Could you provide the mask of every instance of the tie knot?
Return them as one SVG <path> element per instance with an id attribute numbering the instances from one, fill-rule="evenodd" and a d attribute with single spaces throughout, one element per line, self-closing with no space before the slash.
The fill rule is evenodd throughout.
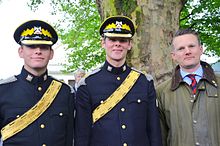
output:
<path id="1" fill-rule="evenodd" d="M 191 80 L 195 80 L 195 78 L 196 74 L 189 74 L 187 75 Z"/>
<path id="2" fill-rule="evenodd" d="M 192 80 L 191 85 L 190 85 L 192 89 L 194 95 L 195 93 L 196 95 L 196 89 L 197 83 L 195 78 L 196 74 L 188 74 L 187 76 Z"/>

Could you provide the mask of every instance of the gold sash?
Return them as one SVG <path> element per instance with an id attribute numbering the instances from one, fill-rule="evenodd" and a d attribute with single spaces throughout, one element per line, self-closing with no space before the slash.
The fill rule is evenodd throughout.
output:
<path id="1" fill-rule="evenodd" d="M 44 94 L 42 98 L 30 109 L 21 116 L 8 124 L 1 129 L 2 140 L 4 141 L 5 140 L 11 137 L 21 131 L 33 122 L 44 113 L 51 104 L 55 98 L 59 91 L 62 85 L 60 82 L 53 80 L 50 85 L 46 92 Z"/>
<path id="2" fill-rule="evenodd" d="M 102 103 L 94 110 L 92 114 L 93 118 L 93 123 L 94 123 L 106 114 L 118 104 L 125 96 L 128 93 L 135 83 L 140 75 L 141 74 L 137 72 L 132 70 L 126 78 L 118 88 Z"/>

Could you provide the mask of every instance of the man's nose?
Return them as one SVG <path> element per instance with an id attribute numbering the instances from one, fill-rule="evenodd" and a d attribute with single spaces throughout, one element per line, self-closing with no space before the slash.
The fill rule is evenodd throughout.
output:
<path id="1" fill-rule="evenodd" d="M 186 47 L 185 50 L 186 53 L 190 53 L 191 51 L 189 47 Z"/>
<path id="2" fill-rule="evenodd" d="M 41 48 L 40 47 L 36 47 L 35 50 L 36 54 L 37 53 L 41 52 Z"/>

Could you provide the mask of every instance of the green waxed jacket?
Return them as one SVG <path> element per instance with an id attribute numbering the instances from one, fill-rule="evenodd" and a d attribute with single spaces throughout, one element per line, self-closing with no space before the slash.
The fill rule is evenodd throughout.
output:
<path id="1" fill-rule="evenodd" d="M 157 98 L 160 115 L 161 124 L 163 140 L 163 145 L 166 146 L 216 146 L 220 146 L 220 75 L 215 75 L 210 65 L 202 61 L 201 63 L 204 73 L 202 78 L 197 85 L 197 94 L 194 96 L 190 87 L 182 79 L 179 66 L 177 66 L 173 73 L 173 77 L 161 84 L 157 88 Z"/>

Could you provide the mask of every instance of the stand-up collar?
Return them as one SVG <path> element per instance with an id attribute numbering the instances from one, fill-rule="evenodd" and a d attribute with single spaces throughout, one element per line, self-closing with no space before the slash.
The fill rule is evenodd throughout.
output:
<path id="1" fill-rule="evenodd" d="M 215 76 L 214 72 L 212 68 L 208 63 L 201 61 L 200 63 L 202 67 L 203 71 L 203 75 L 201 79 L 202 80 L 207 80 L 211 85 L 212 83 L 212 85 L 217 87 L 217 80 Z M 174 69 L 173 73 L 172 78 L 171 90 L 176 90 L 174 89 L 178 88 L 179 84 L 182 82 L 184 82 L 180 73 L 180 67 L 179 65 Z"/>
<path id="2" fill-rule="evenodd" d="M 110 72 L 114 74 L 120 74 L 126 71 L 127 69 L 127 64 L 125 63 L 123 63 L 125 64 L 120 67 L 115 67 L 110 64 L 106 61 L 103 67 L 105 69 Z"/>
<path id="3" fill-rule="evenodd" d="M 19 76 L 21 77 L 21 79 L 25 80 L 33 84 L 38 84 L 42 83 L 46 80 L 48 76 L 48 72 L 47 71 L 41 75 L 39 76 L 35 76 L 29 72 L 23 67 Z"/>

